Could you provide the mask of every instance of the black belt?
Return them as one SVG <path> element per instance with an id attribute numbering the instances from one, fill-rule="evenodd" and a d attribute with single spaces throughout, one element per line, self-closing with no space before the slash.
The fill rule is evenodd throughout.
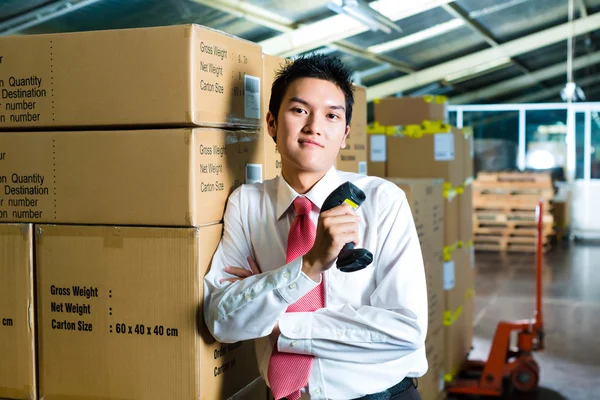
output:
<path id="1" fill-rule="evenodd" d="M 406 377 L 399 383 L 381 392 L 364 396 L 354 400 L 387 400 L 394 396 L 398 395 L 402 393 L 412 387 L 417 387 L 417 384 L 415 383 L 416 379 L 412 378 Z"/>

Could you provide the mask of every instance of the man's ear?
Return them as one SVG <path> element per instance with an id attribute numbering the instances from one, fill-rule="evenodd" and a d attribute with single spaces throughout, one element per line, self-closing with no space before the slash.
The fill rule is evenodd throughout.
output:
<path id="1" fill-rule="evenodd" d="M 277 124 L 275 116 L 269 111 L 266 116 L 267 128 L 269 136 L 270 136 L 275 139 L 276 138 L 277 128 Z"/>
<path id="2" fill-rule="evenodd" d="M 350 125 L 346 126 L 345 132 L 341 143 L 341 149 L 345 149 L 346 147 L 346 140 L 350 132 Z"/>

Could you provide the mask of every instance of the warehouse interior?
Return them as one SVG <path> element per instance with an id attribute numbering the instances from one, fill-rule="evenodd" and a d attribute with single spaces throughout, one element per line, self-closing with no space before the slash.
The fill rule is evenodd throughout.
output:
<path id="1" fill-rule="evenodd" d="M 335 168 L 390 180 L 407 193 L 423 252 L 429 295 L 429 334 L 439 333 L 425 341 L 429 370 L 417 387 L 423 400 L 486 398 L 557 400 L 595 399 L 600 381 L 600 218 L 595 211 L 600 187 L 600 0 L 62 0 L 1 0 L 0 5 L 0 88 L 4 88 L 0 105 L 0 187 L 5 185 L 0 202 L 0 275 L 0 348 L 11 362 L 0 362 L 0 399 L 153 399 L 186 374 L 194 377 L 175 390 L 172 399 L 273 399 L 257 370 L 253 347 L 215 342 L 198 316 L 198 327 L 137 324 L 137 311 L 123 314 L 129 320 L 110 326 L 110 338 L 81 339 L 55 329 L 53 313 L 59 312 L 60 280 L 68 287 L 95 279 L 100 281 L 82 295 L 90 303 L 72 312 L 76 322 L 106 306 L 106 316 L 93 323 L 108 331 L 114 308 L 143 307 L 144 299 L 114 296 L 138 285 L 143 294 L 161 293 L 169 299 L 167 314 L 201 300 L 202 280 L 218 243 L 227 196 L 240 184 L 260 182 L 281 175 L 281 159 L 264 126 L 272 80 L 281 64 L 316 53 L 339 57 L 353 72 L 356 103 L 347 148 L 341 151 Z M 182 64 L 204 56 L 194 48 L 196 35 L 222 44 L 221 70 L 209 68 L 233 94 L 231 104 L 201 105 L 202 89 L 188 88 L 203 71 Z M 525 324 L 509 333 L 513 347 L 528 348 L 526 366 L 496 360 L 499 371 L 469 369 L 467 360 L 492 360 L 494 346 L 508 354 L 497 335 L 501 320 Z M 214 174 L 217 183 L 190 189 L 195 159 L 179 147 L 183 130 L 186 142 L 210 146 L 210 165 L 199 164 L 199 174 Z M 186 344 L 159 343 L 157 353 L 134 342 L 111 343 L 122 334 L 187 340 Z M 164 267 L 189 262 L 203 263 L 195 274 L 163 274 Z M 147 30 L 128 40 L 129 29 L 183 26 L 181 32 Z M 123 271 L 139 259 L 144 262 L 130 272 L 97 272 L 113 262 Z M 101 137 L 100 131 L 130 132 L 131 140 Z M 20 97 L 27 116 L 19 119 L 11 102 Z M 212 31 L 187 30 L 191 23 L 227 34 L 214 39 Z M 21 173 L 24 178 L 11 190 L 9 181 Z M 178 290 L 177 278 L 196 282 Z M 30 96 L 20 92 L 12 86 L 33 87 Z M 63 44 L 62 37 L 91 32 Z M 69 262 L 56 256 L 61 252 L 73 253 Z M 252 87 L 254 76 L 259 77 L 260 93 Z M 172 229 L 162 237 L 151 228 Z M 75 365 L 102 359 L 77 371 Z M 117 29 L 115 36 L 92 36 Z M 204 207 L 188 202 L 197 195 Z M 105 252 L 126 249 L 121 257 Z M 137 356 L 118 353 L 132 348 Z M 77 139 L 89 133 L 89 144 Z M 22 274 L 11 270 L 20 262 Z M 193 246 L 196 256 L 184 255 Z"/>

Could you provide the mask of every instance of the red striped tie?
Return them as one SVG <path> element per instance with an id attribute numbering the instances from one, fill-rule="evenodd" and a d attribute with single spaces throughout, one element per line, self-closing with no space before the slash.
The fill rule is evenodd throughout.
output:
<path id="1" fill-rule="evenodd" d="M 276 345 L 271 356 L 268 371 L 268 378 L 274 397 L 278 400 L 285 397 L 290 400 L 296 400 L 300 398 L 300 390 L 307 385 L 312 366 L 314 356 L 286 353 L 279 353 Z M 316 228 L 310 219 L 310 213 L 313 204 L 307 197 L 297 197 L 293 203 L 296 212 L 296 216 L 290 228 L 288 240 L 286 263 L 306 254 L 313 246 L 316 233 Z M 320 284 L 296 302 L 288 307 L 287 312 L 312 312 L 324 306 L 323 280 Z"/>

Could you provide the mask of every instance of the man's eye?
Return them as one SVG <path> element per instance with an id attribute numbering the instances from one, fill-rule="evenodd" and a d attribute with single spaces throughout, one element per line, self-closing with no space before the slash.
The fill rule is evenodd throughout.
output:
<path id="1" fill-rule="evenodd" d="M 294 111 L 297 113 L 304 113 L 305 111 L 303 109 L 299 108 L 294 108 Z"/>
<path id="2" fill-rule="evenodd" d="M 338 115 L 334 114 L 328 114 L 328 118 L 333 119 L 338 119 L 339 117 Z"/>

